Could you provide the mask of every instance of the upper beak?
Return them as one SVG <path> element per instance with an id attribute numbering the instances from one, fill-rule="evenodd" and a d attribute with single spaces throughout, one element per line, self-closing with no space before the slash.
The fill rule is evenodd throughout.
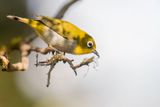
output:
<path id="1" fill-rule="evenodd" d="M 101 58 L 100 57 L 99 53 L 95 50 L 92 52 L 99 57 L 97 58 Z"/>

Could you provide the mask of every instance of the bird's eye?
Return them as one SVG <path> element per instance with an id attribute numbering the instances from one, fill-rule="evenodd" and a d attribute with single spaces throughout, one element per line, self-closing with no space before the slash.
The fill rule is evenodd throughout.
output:
<path id="1" fill-rule="evenodd" d="M 88 41 L 87 43 L 87 47 L 90 48 L 92 48 L 93 44 L 93 42 L 92 41 Z"/>

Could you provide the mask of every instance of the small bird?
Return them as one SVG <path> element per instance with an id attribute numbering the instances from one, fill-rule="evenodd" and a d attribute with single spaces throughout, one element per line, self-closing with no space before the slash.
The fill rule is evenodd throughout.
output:
<path id="1" fill-rule="evenodd" d="M 59 19 L 49 17 L 45 16 L 36 16 L 36 19 L 31 19 L 19 17 L 18 16 L 8 15 L 7 18 L 21 22 L 22 22 L 29 25 L 34 29 L 37 34 L 44 42 L 48 44 L 48 47 L 55 49 L 62 52 L 67 53 L 78 55 L 93 53 L 100 57 L 97 51 L 96 50 L 96 45 L 95 41 L 90 35 L 73 24 L 67 21 Z"/>

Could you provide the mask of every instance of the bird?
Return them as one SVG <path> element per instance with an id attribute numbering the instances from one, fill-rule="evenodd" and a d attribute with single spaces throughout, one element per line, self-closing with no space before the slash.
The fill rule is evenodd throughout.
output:
<path id="1" fill-rule="evenodd" d="M 96 43 L 92 36 L 91 36 L 86 32 L 75 25 L 65 20 L 54 18 L 46 16 L 36 16 L 36 18 L 34 19 L 29 18 L 25 18 L 13 15 L 7 15 L 7 18 L 24 23 L 28 25 L 33 28 L 38 36 L 39 37 L 48 45 L 48 47 L 52 48 L 61 52 L 77 55 L 81 55 L 93 53 L 98 56 L 98 58 L 100 57 L 99 53 L 96 50 Z"/>

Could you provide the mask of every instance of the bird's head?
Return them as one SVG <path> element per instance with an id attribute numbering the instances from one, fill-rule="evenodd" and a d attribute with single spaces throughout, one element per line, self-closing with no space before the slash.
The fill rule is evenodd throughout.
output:
<path id="1" fill-rule="evenodd" d="M 85 35 L 85 36 L 81 38 L 79 37 L 80 38 L 76 38 L 77 44 L 74 49 L 74 53 L 77 54 L 86 54 L 93 53 L 97 55 L 99 57 L 100 57 L 97 51 L 96 50 L 96 45 L 95 41 L 90 35 L 86 34 Z"/>

